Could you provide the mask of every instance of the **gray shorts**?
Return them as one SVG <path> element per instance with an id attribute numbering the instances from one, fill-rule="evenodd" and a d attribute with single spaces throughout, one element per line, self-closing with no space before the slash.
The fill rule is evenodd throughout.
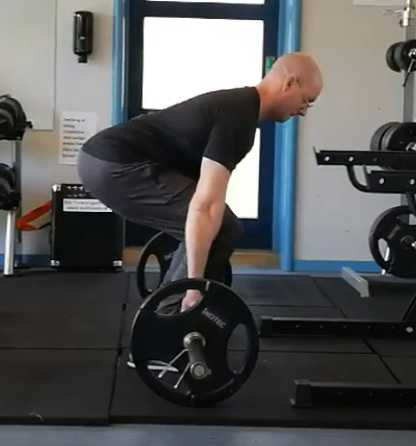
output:
<path id="1" fill-rule="evenodd" d="M 86 190 L 118 214 L 129 221 L 143 225 L 166 232 L 179 240 L 184 241 L 185 225 L 188 207 L 196 187 L 196 182 L 176 171 L 151 160 L 123 164 L 98 159 L 81 150 L 78 159 L 78 174 Z M 242 235 L 242 225 L 227 205 L 222 226 L 211 248 L 206 272 L 206 276 L 219 279 L 230 256 L 235 246 L 235 242 Z M 174 280 L 186 276 L 186 257 L 183 243 L 172 262 L 173 267 L 178 272 L 168 271 L 167 279 Z"/>

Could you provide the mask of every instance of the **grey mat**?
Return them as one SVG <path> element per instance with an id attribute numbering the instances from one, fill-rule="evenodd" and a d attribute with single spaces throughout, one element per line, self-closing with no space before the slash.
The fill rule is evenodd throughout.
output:
<path id="1" fill-rule="evenodd" d="M 113 385 L 117 351 L 43 350 L 0 350 L 0 423 L 29 424 L 108 424 L 108 410 L 110 405 Z"/>
<path id="2" fill-rule="evenodd" d="M 51 273 L 47 274 L 31 275 L 15 278 L 0 278 L 0 348 L 39 348 L 43 349 L 62 348 L 116 349 L 119 343 L 122 321 L 123 303 L 127 297 L 128 274 L 65 274 Z"/>
<path id="3" fill-rule="evenodd" d="M 154 394 L 143 384 L 134 371 L 125 366 L 125 356 L 120 365 L 114 401 L 111 412 L 111 418 L 114 422 L 194 424 L 211 424 L 228 425 L 322 427 L 375 428 L 388 429 L 405 428 L 412 429 L 416 428 L 416 420 L 413 410 L 392 408 L 344 407 L 333 407 L 309 409 L 294 409 L 289 401 L 294 391 L 294 378 L 307 378 L 320 381 L 339 381 L 360 382 L 371 381 L 382 384 L 395 384 L 394 380 L 387 370 L 375 355 L 359 354 L 282 353 L 262 352 L 255 371 L 242 389 L 232 397 L 213 408 L 204 408 L 200 409 L 184 408 L 163 400 Z M 416 374 L 416 365 L 412 364 L 413 373 Z"/>

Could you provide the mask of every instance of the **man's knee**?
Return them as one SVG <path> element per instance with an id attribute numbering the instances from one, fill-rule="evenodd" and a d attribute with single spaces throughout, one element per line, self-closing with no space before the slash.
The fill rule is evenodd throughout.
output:
<path id="1" fill-rule="evenodd" d="M 221 243 L 229 244 L 233 246 L 242 236 L 244 232 L 243 224 L 235 214 L 227 206 L 224 214 L 222 225 L 219 232 L 217 236 L 217 241 Z"/>

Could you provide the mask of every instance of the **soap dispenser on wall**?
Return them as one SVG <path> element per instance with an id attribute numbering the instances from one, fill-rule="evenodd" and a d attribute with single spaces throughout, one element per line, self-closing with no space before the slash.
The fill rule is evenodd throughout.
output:
<path id="1" fill-rule="evenodd" d="M 92 53 L 93 47 L 93 14 L 88 11 L 77 11 L 74 13 L 73 32 L 73 50 L 76 55 L 78 55 L 78 63 L 87 63 L 88 56 Z"/>

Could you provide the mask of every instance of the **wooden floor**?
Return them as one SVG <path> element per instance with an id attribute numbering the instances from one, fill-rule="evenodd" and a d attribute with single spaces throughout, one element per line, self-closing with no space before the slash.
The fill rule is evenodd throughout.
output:
<path id="1" fill-rule="evenodd" d="M 266 250 L 238 250 L 231 256 L 231 262 L 232 266 L 262 267 L 278 267 L 278 258 L 274 252 Z M 131 268 L 136 266 L 142 247 L 127 247 L 124 251 L 124 257 L 123 259 L 125 267 Z"/>

